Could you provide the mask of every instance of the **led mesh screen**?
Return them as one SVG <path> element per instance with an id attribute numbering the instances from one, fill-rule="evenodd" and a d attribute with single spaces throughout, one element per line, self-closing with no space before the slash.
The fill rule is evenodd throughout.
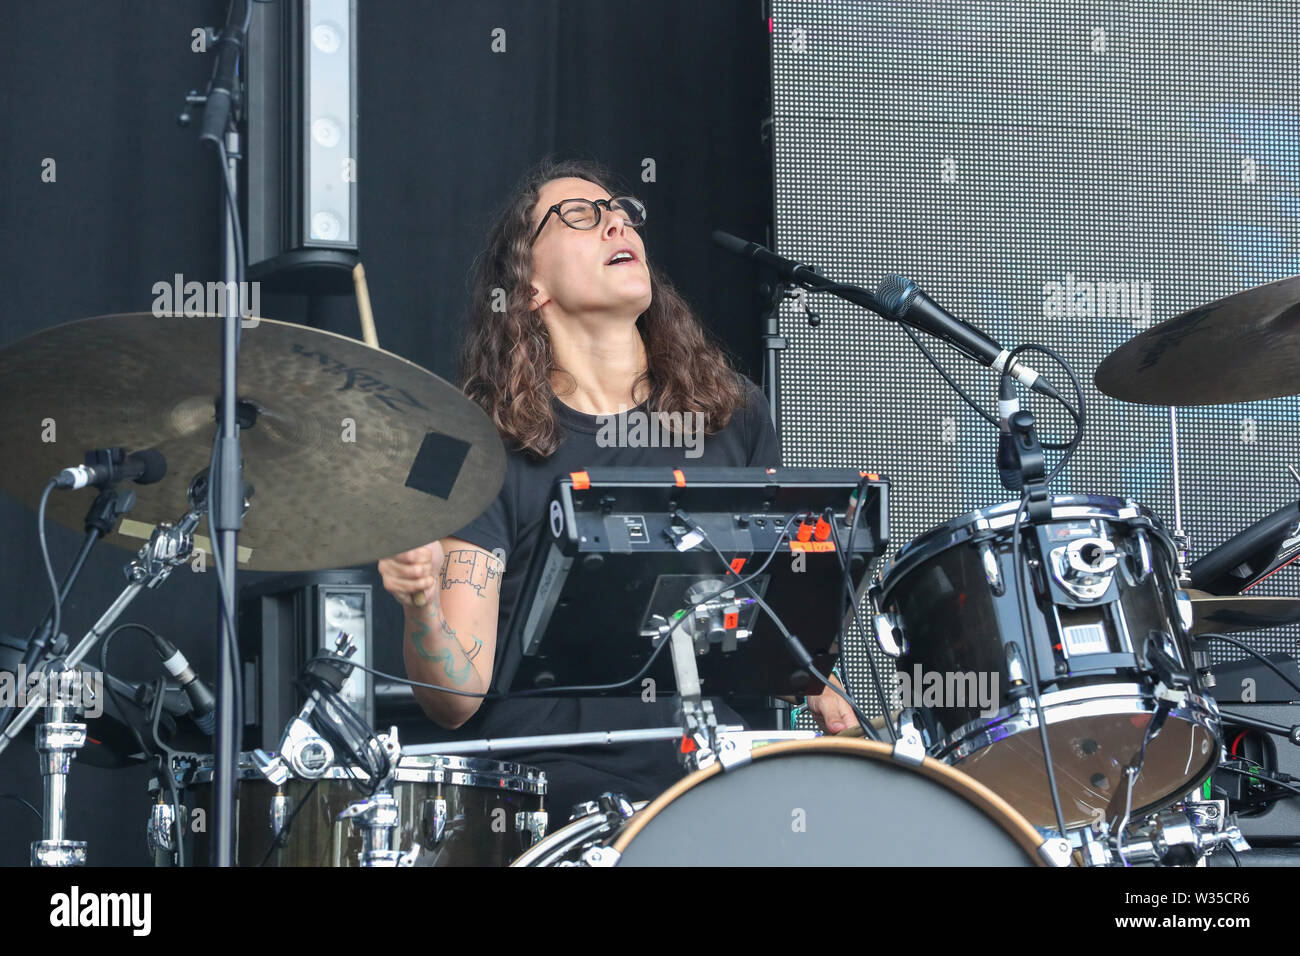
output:
<path id="1" fill-rule="evenodd" d="M 951 313 L 974 323 L 1007 347 L 1032 341 L 1056 349 L 1072 364 L 1086 391 L 1087 431 L 1079 454 L 1051 490 L 1132 497 L 1174 525 L 1168 409 L 1116 402 L 1091 387 L 1102 357 L 1147 326 L 1229 294 L 1299 272 L 1297 153 L 1300 136 L 1300 6 L 1269 2 L 1193 3 L 847 2 L 773 0 L 776 247 L 785 256 L 816 264 L 830 277 L 872 288 L 891 271 L 910 277 Z M 782 310 L 781 427 L 786 465 L 866 465 L 892 478 L 894 547 L 960 514 L 1007 500 L 995 466 L 996 432 L 962 404 L 898 328 L 837 298 L 816 296 L 820 325 L 810 328 L 796 299 Z M 1284 466 L 1300 460 L 1296 398 L 1179 411 L 1184 521 L 1195 558 L 1300 493 Z M 996 375 L 927 338 L 957 381 L 987 408 L 996 408 Z M 1045 439 L 1068 438 L 1067 421 L 1046 398 L 1031 401 Z M 1244 636 L 1258 650 L 1295 652 L 1297 628 Z M 1295 594 L 1296 571 L 1288 567 L 1251 594 Z M 847 653 L 850 676 L 866 703 L 865 659 L 856 640 Z M 1065 392 L 1069 379 L 1046 359 L 1032 354 L 1027 360 Z M 1231 647 L 1216 660 L 1242 656 Z"/>

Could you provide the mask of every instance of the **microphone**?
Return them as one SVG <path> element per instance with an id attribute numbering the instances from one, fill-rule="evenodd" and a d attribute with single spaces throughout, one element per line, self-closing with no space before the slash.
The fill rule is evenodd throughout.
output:
<path id="1" fill-rule="evenodd" d="M 712 234 L 713 243 L 738 256 L 758 262 L 775 270 L 780 278 L 784 280 L 799 283 L 812 279 L 825 280 L 812 267 L 781 256 L 754 242 L 750 242 L 725 232 L 715 230 Z"/>
<path id="2" fill-rule="evenodd" d="M 212 735 L 215 730 L 215 716 L 216 700 L 211 691 L 202 683 L 184 655 L 170 642 L 158 635 L 154 635 L 154 644 L 168 673 L 180 683 L 192 706 L 191 718 L 205 734 Z"/>
<path id="3" fill-rule="evenodd" d="M 235 17 L 236 3 L 232 0 L 227 19 L 217 42 L 217 56 L 206 100 L 200 132 L 200 142 L 209 141 L 219 144 L 223 141 L 239 89 L 238 63 L 242 54 L 245 38 L 243 23 Z M 244 0 L 245 14 L 254 0 Z"/>
<path id="4" fill-rule="evenodd" d="M 812 267 L 781 256 L 760 245 L 721 231 L 714 231 L 711 236 L 715 244 L 738 256 L 758 262 L 774 270 L 781 279 L 818 291 L 828 292 L 871 310 L 890 320 L 911 326 L 945 341 L 973 359 L 1000 372 L 1009 366 L 1008 373 L 1029 388 L 1063 403 L 1059 392 L 1030 367 L 1010 357 L 1010 353 L 979 329 L 949 314 L 923 293 L 915 282 L 898 275 L 887 275 L 874 293 L 852 286 L 836 283 L 817 273 Z"/>
<path id="5" fill-rule="evenodd" d="M 1015 359 L 1010 359 L 1010 353 L 978 328 L 951 315 L 926 295 L 914 281 L 898 275 L 889 275 L 882 280 L 875 292 L 885 317 L 917 328 L 944 341 L 984 365 L 1009 374 L 1027 387 L 1060 401 L 1060 394 L 1034 370 Z"/>
<path id="6" fill-rule="evenodd" d="M 1010 421 L 1013 415 L 1020 410 L 1020 403 L 1013 380 L 1007 376 L 1000 376 L 999 397 L 999 437 L 996 458 L 998 470 L 1003 486 L 1009 491 L 1018 493 L 1023 490 L 1023 476 L 1020 469 L 1020 459 L 1011 430 Z"/>
<path id="7" fill-rule="evenodd" d="M 94 453 L 101 463 L 82 465 L 63 469 L 55 478 L 55 487 L 65 489 L 78 489 L 93 485 L 102 488 L 126 480 L 141 484 L 151 484 L 160 480 L 166 475 L 167 467 L 165 456 L 152 448 L 135 452 L 122 459 L 119 449 L 111 449 L 108 454 Z"/>

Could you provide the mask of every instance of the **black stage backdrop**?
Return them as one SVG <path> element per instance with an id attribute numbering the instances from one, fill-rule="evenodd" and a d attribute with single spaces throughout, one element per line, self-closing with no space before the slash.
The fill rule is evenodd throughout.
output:
<path id="1" fill-rule="evenodd" d="M 452 380 L 469 264 L 504 192 L 527 166 L 547 154 L 598 159 L 622 176 L 649 204 L 648 249 L 752 378 L 761 373 L 759 304 L 752 271 L 712 248 L 708 233 L 717 227 L 762 240 L 771 215 L 771 164 L 760 134 L 769 99 L 768 25 L 759 0 L 633 4 L 568 0 L 431 2 L 364 0 L 358 6 L 360 92 L 359 205 L 361 246 L 382 346 Z M 6 6 L 7 51 L 0 70 L 0 348 L 38 330 L 85 316 L 150 309 L 153 284 L 178 274 L 216 279 L 218 271 L 216 159 L 176 122 L 186 90 L 205 87 L 213 60 L 190 50 L 192 29 L 224 22 L 226 4 L 207 0 L 46 0 Z M 88 840 L 91 864 L 144 865 L 148 767 L 106 771 L 78 762 L 72 767 L 68 838 Z M 181 568 L 159 592 L 144 594 L 123 618 L 154 627 L 184 650 L 207 676 L 214 674 L 215 580 Z M 49 604 L 48 585 L 40 565 L 34 513 L 0 493 L 0 631 L 25 634 Z M 119 591 L 126 552 L 105 548 L 92 555 L 64 612 L 65 630 L 79 637 Z M 360 337 L 352 298 L 263 297 L 263 315 Z M 15 800 L 0 799 L 0 865 L 25 865 L 38 818 Z M 41 805 L 41 781 L 33 748 L 21 740 L 0 757 L 0 790 Z M 138 632 L 127 631 L 113 644 L 112 671 L 142 681 L 158 675 L 158 663 Z M 378 667 L 401 669 L 397 605 L 378 591 L 375 621 Z M 81 536 L 53 527 L 50 536 L 55 568 L 67 566 Z M 506 51 L 492 53 L 492 32 L 505 29 Z M 653 160 L 655 181 L 642 181 L 646 160 Z M 41 177 L 53 159 L 53 182 Z"/>

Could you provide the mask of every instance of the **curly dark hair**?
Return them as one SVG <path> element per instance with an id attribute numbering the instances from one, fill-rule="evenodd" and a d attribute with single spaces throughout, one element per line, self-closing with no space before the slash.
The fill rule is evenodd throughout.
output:
<path id="1" fill-rule="evenodd" d="M 467 396 L 487 412 L 504 438 L 537 460 L 551 456 L 563 438 L 552 407 L 552 374 L 566 372 L 556 364 L 548 332 L 531 302 L 533 212 L 544 184 L 560 178 L 578 178 L 597 184 L 614 196 L 612 175 L 590 161 L 544 161 L 523 176 L 488 233 L 486 247 L 475 262 L 467 326 L 461 353 L 461 386 Z M 652 265 L 649 269 L 653 301 L 636 323 L 646 350 L 647 368 L 633 385 L 633 395 L 641 393 L 643 383 L 649 386 L 648 407 L 658 412 L 704 413 L 705 434 L 717 433 L 745 400 L 744 384 L 723 349 L 709 336 L 686 302 Z"/>

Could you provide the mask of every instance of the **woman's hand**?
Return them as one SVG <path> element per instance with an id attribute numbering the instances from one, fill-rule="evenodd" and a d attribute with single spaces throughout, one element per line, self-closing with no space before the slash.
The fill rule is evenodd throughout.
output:
<path id="1" fill-rule="evenodd" d="M 378 568 L 384 588 L 404 607 L 419 607 L 431 604 L 436 600 L 440 581 L 441 568 L 444 558 L 441 542 L 436 541 L 427 545 L 378 561 Z"/>

